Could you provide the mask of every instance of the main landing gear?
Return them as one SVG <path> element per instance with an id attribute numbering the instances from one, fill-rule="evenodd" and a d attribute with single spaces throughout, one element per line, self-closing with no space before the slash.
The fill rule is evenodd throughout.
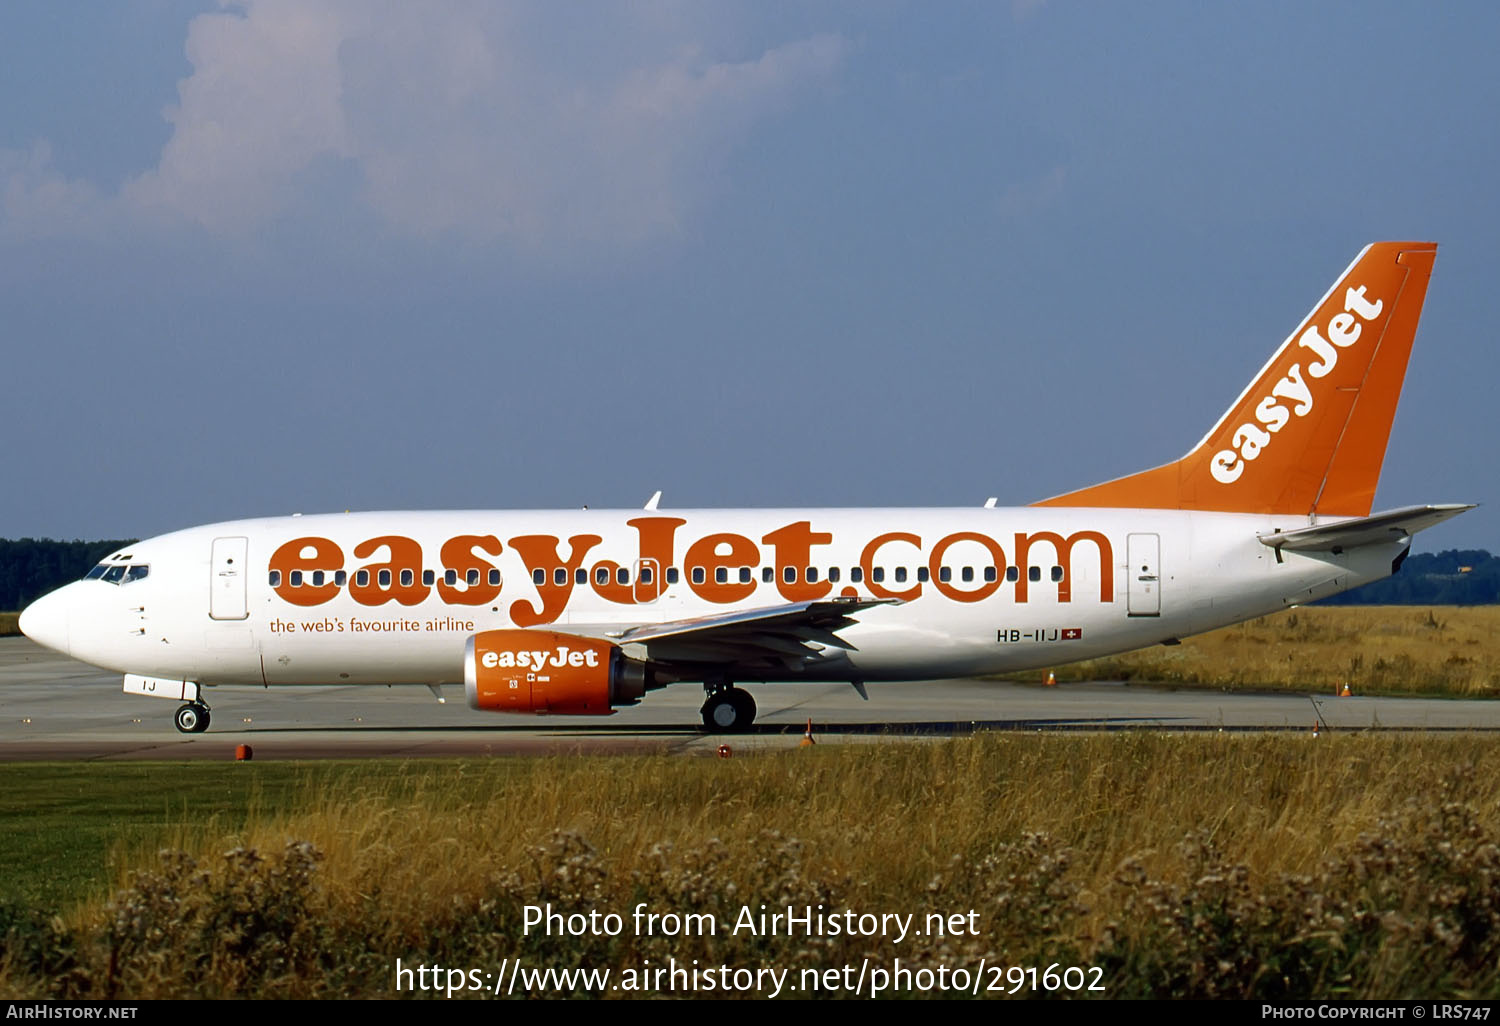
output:
<path id="1" fill-rule="evenodd" d="M 710 733 L 742 733 L 748 730 L 756 715 L 756 704 L 749 693 L 726 682 L 716 682 L 703 685 L 708 696 L 701 710 L 705 730 Z"/>
<path id="2" fill-rule="evenodd" d="M 210 721 L 210 709 L 200 701 L 195 701 L 179 707 L 174 716 L 174 722 L 177 729 L 184 733 L 202 733 L 208 728 Z"/>

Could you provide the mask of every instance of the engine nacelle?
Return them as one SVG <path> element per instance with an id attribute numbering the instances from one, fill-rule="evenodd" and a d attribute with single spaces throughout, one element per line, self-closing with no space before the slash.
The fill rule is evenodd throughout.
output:
<path id="1" fill-rule="evenodd" d="M 645 693 L 646 668 L 643 663 L 628 659 L 617 646 L 601 640 L 548 631 L 520 629 L 485 631 L 468 637 L 465 658 L 465 690 L 470 708 L 494 711 L 600 715 L 612 714 L 614 706 L 633 704 Z"/>

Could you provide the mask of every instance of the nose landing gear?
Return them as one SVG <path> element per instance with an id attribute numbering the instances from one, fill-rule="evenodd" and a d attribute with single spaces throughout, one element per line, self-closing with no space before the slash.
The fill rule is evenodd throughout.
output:
<path id="1" fill-rule="evenodd" d="M 708 696 L 701 710 L 705 730 L 710 733 L 742 733 L 748 730 L 756 715 L 756 704 L 749 693 L 726 682 L 716 682 L 704 685 Z"/>
<path id="2" fill-rule="evenodd" d="M 206 705 L 200 702 L 192 702 L 178 707 L 174 716 L 174 722 L 177 729 L 184 733 L 200 733 L 206 731 L 210 722 L 210 710 Z"/>

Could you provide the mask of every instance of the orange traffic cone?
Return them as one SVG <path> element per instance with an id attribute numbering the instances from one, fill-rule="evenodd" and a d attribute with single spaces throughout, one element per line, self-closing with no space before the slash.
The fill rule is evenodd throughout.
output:
<path id="1" fill-rule="evenodd" d="M 1322 725 L 1319 720 L 1315 720 L 1312 735 L 1314 737 L 1318 737 L 1320 732 L 1322 729 Z"/>
<path id="2" fill-rule="evenodd" d="M 1348 682 L 1345 682 L 1341 691 L 1339 697 L 1351 697 L 1351 691 Z"/>
<path id="3" fill-rule="evenodd" d="M 1055 674 L 1050 670 L 1045 681 L 1045 686 L 1051 687 L 1056 685 Z"/>
<path id="4" fill-rule="evenodd" d="M 805 733 L 803 738 L 799 744 L 799 748 L 813 745 L 816 743 L 812 733 L 811 719 L 808 718 Z"/>

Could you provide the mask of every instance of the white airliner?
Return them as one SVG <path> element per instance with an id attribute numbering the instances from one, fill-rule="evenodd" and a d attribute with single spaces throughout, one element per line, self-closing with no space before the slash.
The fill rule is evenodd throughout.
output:
<path id="1" fill-rule="evenodd" d="M 1428 243 L 1380 243 L 1366 247 L 1203 439 L 1177 462 L 1019 508 L 845 509 L 659 510 L 655 499 L 635 511 L 382 512 L 252 519 L 184 530 L 132 544 L 23 611 L 20 628 L 40 644 L 124 675 L 125 692 L 178 700 L 177 729 L 197 733 L 210 724 L 205 688 L 221 685 L 419 684 L 434 690 L 463 682 L 471 707 L 506 712 L 606 714 L 670 683 L 698 682 L 707 690 L 702 722 L 710 731 L 744 731 L 756 715 L 745 682 L 852 682 L 933 679 L 1034 669 L 1163 643 L 1333 594 L 1387 576 L 1400 566 L 1415 533 L 1473 506 L 1416 506 L 1369 515 L 1436 248 Z"/>

